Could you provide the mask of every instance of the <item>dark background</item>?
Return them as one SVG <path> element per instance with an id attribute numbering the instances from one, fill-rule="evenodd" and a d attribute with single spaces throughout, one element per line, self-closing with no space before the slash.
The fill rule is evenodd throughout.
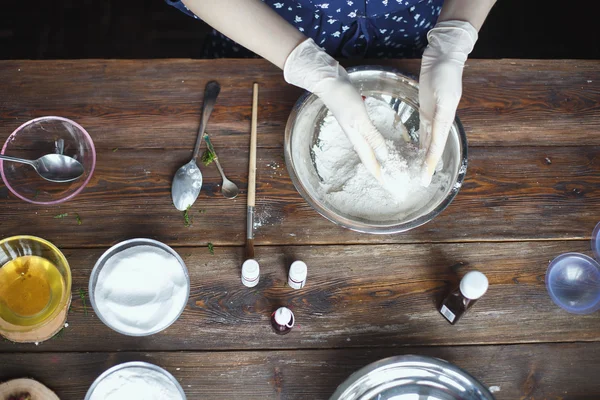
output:
<path id="1" fill-rule="evenodd" d="M 3 0 L 0 6 L 0 59 L 66 59 L 89 58 L 199 58 L 204 37 L 209 30 L 205 24 L 187 16 L 159 0 Z M 600 45 L 594 2 L 582 1 L 498 0 L 480 34 L 480 38 L 471 58 L 575 58 L 600 59 Z"/>

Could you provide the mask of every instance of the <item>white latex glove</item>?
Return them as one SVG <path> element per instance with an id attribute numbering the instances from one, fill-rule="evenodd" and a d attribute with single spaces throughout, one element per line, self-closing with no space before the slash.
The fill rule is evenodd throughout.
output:
<path id="1" fill-rule="evenodd" d="M 284 78 L 289 83 L 307 90 L 315 94 L 320 98 L 335 117 L 349 139 L 363 164 L 372 175 L 381 181 L 381 167 L 378 161 L 387 158 L 387 150 L 384 138 L 372 123 L 367 113 L 362 97 L 352 84 L 346 71 L 342 66 L 315 43 L 311 38 L 300 43 L 289 55 L 284 66 Z"/>
<path id="2" fill-rule="evenodd" d="M 456 112 L 462 93 L 462 77 L 464 65 L 478 38 L 477 30 L 468 22 L 455 20 L 441 22 L 428 32 L 428 45 L 423 54 L 420 74 L 419 91 L 420 115 L 420 146 L 427 151 L 422 173 L 422 185 L 428 186 L 444 151 L 449 132 L 455 117 Z"/>

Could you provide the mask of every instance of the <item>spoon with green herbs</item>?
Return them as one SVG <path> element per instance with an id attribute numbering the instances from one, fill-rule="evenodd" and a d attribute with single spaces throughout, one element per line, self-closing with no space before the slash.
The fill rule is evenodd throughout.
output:
<path id="1" fill-rule="evenodd" d="M 184 211 L 194 204 L 201 190 L 203 180 L 201 171 L 196 162 L 204 135 L 204 132 L 209 118 L 211 114 L 220 91 L 220 85 L 214 81 L 210 81 L 205 88 L 204 97 L 201 120 L 197 138 L 193 154 L 191 160 L 180 168 L 175 175 L 172 184 L 172 197 L 173 203 L 179 211 Z"/>
<path id="2" fill-rule="evenodd" d="M 214 161 L 220 174 L 222 178 L 221 192 L 225 198 L 232 199 L 236 197 L 239 193 L 239 189 L 236 184 L 231 181 L 226 177 L 224 172 L 220 164 L 219 159 L 214 149 L 211 141 L 208 135 L 205 132 L 204 139 L 208 148 L 202 156 L 202 160 L 205 165 L 207 165 Z"/>

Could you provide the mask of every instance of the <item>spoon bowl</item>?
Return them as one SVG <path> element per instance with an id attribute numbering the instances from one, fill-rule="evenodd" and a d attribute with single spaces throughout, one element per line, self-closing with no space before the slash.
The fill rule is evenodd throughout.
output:
<path id="1" fill-rule="evenodd" d="M 192 159 L 186 164 L 179 168 L 174 177 L 172 185 L 172 199 L 175 206 L 179 211 L 184 211 L 193 205 L 198 197 L 203 183 L 203 176 L 194 159 Z"/>
<path id="2" fill-rule="evenodd" d="M 225 198 L 232 199 L 236 197 L 239 193 L 239 189 L 237 185 L 228 179 L 224 177 L 223 178 L 222 189 L 222 193 Z"/>

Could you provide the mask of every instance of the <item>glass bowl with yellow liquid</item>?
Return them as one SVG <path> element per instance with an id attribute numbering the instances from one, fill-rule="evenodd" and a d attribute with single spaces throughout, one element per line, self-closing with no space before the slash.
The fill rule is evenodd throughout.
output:
<path id="1" fill-rule="evenodd" d="M 63 253 L 51 243 L 43 239 L 32 236 L 14 236 L 0 241 L 0 331 L 15 333 L 20 332 L 30 332 L 41 328 L 51 321 L 66 307 L 71 295 L 71 273 L 69 265 Z"/>

